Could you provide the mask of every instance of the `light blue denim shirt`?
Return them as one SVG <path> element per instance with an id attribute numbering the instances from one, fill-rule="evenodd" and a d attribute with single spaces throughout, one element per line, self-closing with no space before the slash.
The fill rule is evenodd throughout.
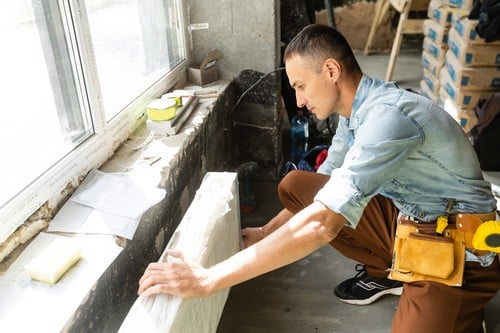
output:
<path id="1" fill-rule="evenodd" d="M 394 83 L 388 83 L 363 75 L 355 96 L 350 118 L 341 117 L 326 160 L 317 171 L 332 177 L 317 194 L 315 198 L 332 210 L 343 215 L 352 227 L 356 226 L 369 200 L 377 194 L 390 198 L 402 213 L 424 221 L 433 221 L 439 216 L 444 214 L 448 200 L 452 198 L 457 201 L 451 212 L 492 212 L 497 208 L 489 183 L 484 181 L 476 153 L 461 127 L 442 109 L 426 98 L 400 88 Z"/>

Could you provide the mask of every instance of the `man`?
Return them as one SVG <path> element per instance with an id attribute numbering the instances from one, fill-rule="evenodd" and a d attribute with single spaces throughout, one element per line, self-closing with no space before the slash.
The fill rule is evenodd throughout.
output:
<path id="1" fill-rule="evenodd" d="M 454 216 L 458 213 L 485 213 L 481 217 L 494 218 L 495 202 L 488 183 L 483 180 L 475 152 L 460 127 L 442 110 L 425 98 L 399 88 L 393 83 L 384 83 L 363 74 L 345 38 L 332 28 L 312 24 L 302 30 L 289 44 L 284 55 L 287 74 L 296 93 L 298 107 L 305 106 L 321 120 L 336 111 L 341 118 L 327 158 L 317 173 L 292 171 L 279 184 L 279 196 L 285 208 L 264 227 L 242 230 L 248 247 L 226 260 L 210 268 L 204 268 L 195 263 L 185 261 L 180 253 L 173 251 L 176 262 L 150 264 L 140 281 L 139 294 L 169 293 L 185 297 L 201 297 L 234 285 L 293 262 L 329 243 L 346 256 L 363 264 L 363 272 L 339 284 L 334 293 L 344 301 L 355 304 L 369 304 L 385 293 L 401 294 L 401 285 L 404 289 L 393 322 L 393 332 L 408 333 L 480 332 L 484 306 L 500 289 L 500 267 L 494 253 L 477 253 L 471 248 L 467 250 L 463 287 L 454 287 L 426 280 L 403 284 L 386 278 L 391 265 L 397 221 L 403 218 L 430 225 L 441 215 Z M 367 291 L 363 286 L 375 286 Z"/>

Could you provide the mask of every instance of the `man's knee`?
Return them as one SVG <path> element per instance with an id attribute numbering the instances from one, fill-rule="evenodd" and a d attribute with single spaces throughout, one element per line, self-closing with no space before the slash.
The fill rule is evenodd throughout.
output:
<path id="1" fill-rule="evenodd" d="M 297 205 L 296 197 L 293 192 L 297 190 L 297 173 L 301 173 L 296 170 L 293 170 L 286 175 L 280 182 L 278 186 L 278 196 L 283 206 L 289 210 L 294 213 L 298 212 L 300 209 Z"/>
<path id="2" fill-rule="evenodd" d="M 299 211 L 303 208 L 312 203 L 316 194 L 323 186 L 329 178 L 328 176 L 312 172 L 300 170 L 293 170 L 286 175 L 281 181 L 278 186 L 278 194 L 281 201 L 285 208 L 295 213 Z"/>
<path id="3" fill-rule="evenodd" d="M 297 183 L 297 177 L 299 173 L 300 175 L 300 171 L 296 170 L 293 170 L 288 173 L 285 176 L 279 183 L 278 186 L 278 194 L 281 200 L 282 195 L 286 196 L 294 190 L 294 184 Z"/>

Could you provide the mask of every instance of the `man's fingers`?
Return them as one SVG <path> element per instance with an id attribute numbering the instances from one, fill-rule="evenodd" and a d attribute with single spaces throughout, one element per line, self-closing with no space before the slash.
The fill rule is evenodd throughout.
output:
<path id="1" fill-rule="evenodd" d="M 178 278 L 175 278 L 176 274 L 173 272 L 174 268 L 172 264 L 163 264 L 163 269 L 159 270 L 160 269 L 147 269 L 144 274 L 141 278 L 139 282 L 139 286 L 138 293 L 141 294 L 145 291 L 153 287 L 160 286 L 166 286 L 166 284 L 178 283 Z M 153 290 L 160 288 L 158 287 Z"/>
<path id="2" fill-rule="evenodd" d="M 146 269 L 145 272 L 139 281 L 140 284 L 148 275 L 149 277 L 149 272 L 156 271 L 164 271 L 166 270 L 168 266 L 167 262 L 154 262 L 149 264 Z M 173 250 L 167 250 L 167 252 L 168 256 L 175 259 L 174 261 L 178 263 L 180 262 L 184 262 L 184 256 L 181 251 L 172 249 Z"/>
<path id="3" fill-rule="evenodd" d="M 139 290 L 139 292 L 138 294 L 142 296 L 150 296 L 162 293 L 170 293 L 166 285 L 162 284 L 158 284 L 156 285 L 150 286 L 150 287 L 144 290 Z"/>
<path id="4" fill-rule="evenodd" d="M 180 260 L 185 261 L 184 255 L 180 250 L 174 249 L 169 249 L 165 252 L 170 256 Z"/>
<path id="5" fill-rule="evenodd" d="M 138 294 L 148 296 L 160 293 L 164 293 L 186 297 L 192 297 L 189 292 L 193 291 L 201 295 L 200 284 L 199 278 L 195 276 L 192 267 L 185 263 L 168 263 L 163 270 L 147 270 L 144 274 L 139 283 Z"/>
<path id="6" fill-rule="evenodd" d="M 179 250 L 167 250 L 167 262 L 153 263 L 149 264 L 139 282 L 138 294 L 147 296 L 162 293 L 170 294 L 185 297 L 200 297 L 207 295 L 207 289 L 203 283 L 207 280 L 207 270 L 197 262 L 190 260 L 188 261 L 184 260 L 184 256 Z"/>

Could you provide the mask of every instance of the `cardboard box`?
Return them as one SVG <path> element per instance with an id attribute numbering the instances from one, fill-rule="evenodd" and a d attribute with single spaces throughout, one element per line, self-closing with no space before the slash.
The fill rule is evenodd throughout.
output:
<path id="1" fill-rule="evenodd" d="M 473 110 L 462 110 L 457 106 L 450 100 L 444 102 L 443 108 L 447 113 L 451 115 L 454 120 L 462 127 L 465 133 L 468 133 L 477 123 L 477 118 Z"/>
<path id="2" fill-rule="evenodd" d="M 452 25 L 460 36 L 465 42 L 467 44 L 479 44 L 496 45 L 500 45 L 500 41 L 496 41 L 488 43 L 486 43 L 484 39 L 480 37 L 476 30 L 475 30 L 478 24 L 478 20 L 472 20 L 467 17 L 469 15 L 464 15 L 460 13 L 452 13 Z"/>
<path id="3" fill-rule="evenodd" d="M 495 90 L 460 90 L 459 87 L 454 86 L 450 78 L 450 81 L 441 81 L 441 86 L 439 92 L 439 96 L 440 104 L 447 100 L 451 100 L 458 108 L 468 110 L 472 110 L 481 98 L 482 99 L 489 97 Z"/>
<path id="4" fill-rule="evenodd" d="M 439 96 L 434 94 L 428 86 L 426 82 L 423 80 L 421 80 L 420 83 L 420 88 L 422 95 L 423 95 L 428 98 L 435 103 L 438 103 L 439 101 Z"/>
<path id="5" fill-rule="evenodd" d="M 449 6 L 464 10 L 470 12 L 470 11 L 473 7 L 473 4 L 474 0 L 445 0 L 445 4 L 446 2 Z"/>
<path id="6" fill-rule="evenodd" d="M 447 44 L 449 27 L 441 25 L 440 23 L 432 19 L 425 19 L 423 25 L 423 31 L 424 35 L 437 44 Z"/>
<path id="7" fill-rule="evenodd" d="M 448 44 L 437 44 L 427 37 L 425 37 L 423 41 L 423 43 L 422 47 L 424 51 L 431 55 L 437 60 L 444 63 L 446 51 L 448 50 Z"/>
<path id="8" fill-rule="evenodd" d="M 441 61 L 437 59 L 429 53 L 425 51 L 422 52 L 422 57 L 421 61 L 423 68 L 427 70 L 433 75 L 438 78 L 441 71 L 444 66 L 444 61 Z"/>
<path id="9" fill-rule="evenodd" d="M 448 50 L 446 56 L 445 66 L 454 84 L 462 89 L 473 90 L 500 89 L 500 67 L 471 67 L 465 66 L 459 63 L 458 60 L 450 50 Z"/>
<path id="10" fill-rule="evenodd" d="M 433 95 L 437 97 L 439 93 L 440 86 L 440 82 L 438 78 L 439 77 L 434 76 L 431 72 L 425 69 L 423 71 L 424 75 L 423 76 L 423 80 Z"/>
<path id="11" fill-rule="evenodd" d="M 488 97 L 495 91 L 494 89 L 474 90 L 469 90 L 458 87 L 460 86 L 455 85 L 448 72 L 444 70 L 441 75 L 439 79 L 440 79 L 441 86 L 439 94 L 440 100 L 451 99 L 454 103 L 458 107 L 462 109 L 473 109 L 479 100 Z"/>
<path id="12" fill-rule="evenodd" d="M 477 67 L 500 66 L 500 45 L 470 44 L 463 40 L 460 35 L 453 26 L 450 30 L 448 42 L 449 48 L 459 63 L 466 66 Z"/>
<path id="13" fill-rule="evenodd" d="M 189 82 L 193 83 L 200 86 L 204 86 L 204 85 L 218 80 L 217 62 L 223 55 L 221 51 L 217 50 L 214 50 L 209 52 L 207 56 L 199 66 L 192 66 L 188 68 L 188 78 Z"/>
<path id="14" fill-rule="evenodd" d="M 458 9 L 450 6 L 449 4 L 442 0 L 431 0 L 429 4 L 427 13 L 428 17 L 436 21 L 441 25 L 446 26 L 450 26 L 452 21 L 452 13 Z M 461 13 L 468 13 L 468 12 L 460 10 Z"/>

